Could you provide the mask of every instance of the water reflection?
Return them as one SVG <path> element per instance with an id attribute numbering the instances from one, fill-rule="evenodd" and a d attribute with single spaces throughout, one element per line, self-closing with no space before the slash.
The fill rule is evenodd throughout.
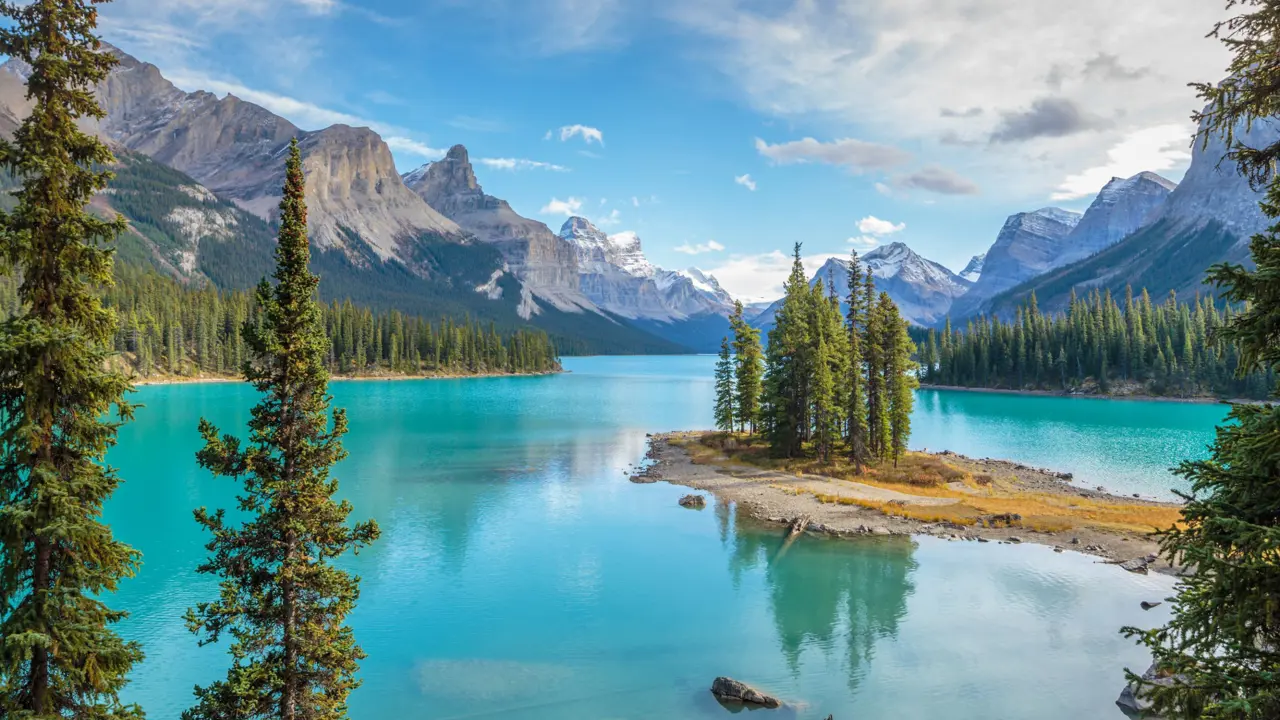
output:
<path id="1" fill-rule="evenodd" d="M 882 639 L 894 637 L 906 613 L 907 600 L 915 590 L 911 577 L 917 566 L 913 558 L 914 542 L 900 538 L 878 538 L 853 541 L 805 536 L 786 540 L 775 530 L 735 513 L 722 502 L 716 508 L 723 534 L 733 516 L 734 533 L 724 541 L 731 543 L 730 568 L 735 584 L 740 583 L 744 573 L 763 565 L 774 623 L 783 655 L 793 676 L 800 674 L 803 652 L 813 649 L 828 657 L 844 643 L 850 690 L 854 690 L 874 656 L 875 645 Z"/>

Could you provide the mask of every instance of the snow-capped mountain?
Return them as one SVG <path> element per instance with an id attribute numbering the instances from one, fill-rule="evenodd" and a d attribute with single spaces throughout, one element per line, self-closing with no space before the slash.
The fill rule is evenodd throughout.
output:
<path id="1" fill-rule="evenodd" d="M 953 318 L 964 318 L 979 312 L 985 300 L 1005 290 L 1058 266 L 1058 260 L 1066 251 L 1066 239 L 1082 219 L 1081 214 L 1054 207 L 1049 207 L 1030 212 L 1018 213 L 1008 218 L 984 258 L 981 274 L 968 293 L 954 303 L 950 313 Z"/>
<path id="2" fill-rule="evenodd" d="M 944 318 L 955 299 L 964 295 L 972 284 L 941 265 L 922 257 L 902 242 L 895 242 L 870 251 L 860 259 L 862 265 L 872 273 L 877 291 L 887 292 L 897 305 L 903 317 L 918 325 L 930 325 Z M 814 275 L 810 282 L 811 287 L 821 280 L 826 288 L 833 286 L 840 297 L 846 296 L 849 282 L 849 261 L 831 257 Z M 754 326 L 765 328 L 774 325 L 774 317 L 781 304 L 780 299 L 751 321 Z"/>
<path id="3" fill-rule="evenodd" d="M 981 274 L 986 256 L 986 252 L 982 254 L 973 256 L 965 267 L 958 275 L 960 277 L 971 282 L 976 282 Z"/>
<path id="4" fill-rule="evenodd" d="M 580 290 L 593 302 L 605 310 L 625 318 L 669 323 L 706 315 L 726 316 L 732 311 L 733 301 L 714 278 L 699 271 L 668 271 L 654 265 L 644 256 L 641 239 L 634 231 L 608 235 L 583 217 L 570 217 L 562 227 L 558 236 L 576 249 Z"/>
<path id="5" fill-rule="evenodd" d="M 1053 262 L 1050 268 L 1062 266 L 1089 256 L 1118 242 L 1146 224 L 1150 217 L 1161 208 L 1177 185 L 1153 172 L 1143 172 L 1126 179 L 1114 178 L 1103 187 L 1070 234 L 1064 239 L 1064 250 Z"/>

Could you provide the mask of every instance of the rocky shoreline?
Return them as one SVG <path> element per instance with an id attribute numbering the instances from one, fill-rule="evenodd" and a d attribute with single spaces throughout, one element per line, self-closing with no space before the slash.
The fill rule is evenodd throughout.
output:
<path id="1" fill-rule="evenodd" d="M 836 484 L 828 478 L 800 477 L 727 465 L 694 463 L 688 451 L 673 442 L 695 439 L 700 433 L 679 432 L 650 435 L 647 467 L 631 476 L 633 483 L 665 482 L 708 492 L 737 505 L 739 510 L 758 520 L 790 527 L 792 531 L 839 537 L 926 535 L 951 541 L 1010 544 L 1033 543 L 1052 547 L 1057 552 L 1080 552 L 1133 572 L 1177 574 L 1178 569 L 1156 559 L 1157 543 L 1150 535 L 1080 526 L 1061 531 L 1036 530 L 1000 522 L 965 525 L 948 522 L 928 522 L 892 515 L 860 505 L 822 502 L 815 496 L 823 480 Z M 936 454 L 958 468 L 985 473 L 1016 473 L 1017 482 L 1029 490 L 1133 504 L 1171 505 L 1154 501 L 1121 497 L 1069 484 L 1069 475 L 999 460 L 970 458 L 948 452 Z M 893 498 L 894 491 L 868 487 L 866 491 L 880 494 L 876 499 Z M 937 499 L 905 495 L 921 504 L 933 504 Z"/>

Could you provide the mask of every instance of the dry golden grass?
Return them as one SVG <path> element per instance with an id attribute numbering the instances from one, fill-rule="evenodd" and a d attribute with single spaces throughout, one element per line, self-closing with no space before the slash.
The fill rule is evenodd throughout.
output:
<path id="1" fill-rule="evenodd" d="M 907 453 L 896 466 L 885 464 L 865 468 L 861 474 L 842 457 L 827 465 L 815 459 L 781 459 L 769 457 L 767 446 L 760 439 L 725 433 L 707 433 L 692 441 L 675 441 L 689 453 L 693 462 L 731 467 L 765 469 L 787 474 L 820 476 L 829 479 L 857 482 L 919 496 L 951 498 L 958 502 L 942 506 L 907 505 L 849 497 L 838 494 L 813 493 L 820 502 L 866 507 L 890 515 L 926 522 L 947 522 L 973 526 L 984 516 L 1013 513 L 1022 516 L 1021 527 L 1049 532 L 1066 530 L 1081 526 L 1122 532 L 1147 533 L 1172 526 L 1180 520 L 1180 510 L 1176 507 L 1080 497 L 1076 495 L 1027 489 L 1014 478 L 995 477 L 986 473 L 970 473 L 929 454 Z M 965 490 L 953 489 L 948 483 L 963 483 Z M 803 490 L 779 486 L 797 494 Z"/>

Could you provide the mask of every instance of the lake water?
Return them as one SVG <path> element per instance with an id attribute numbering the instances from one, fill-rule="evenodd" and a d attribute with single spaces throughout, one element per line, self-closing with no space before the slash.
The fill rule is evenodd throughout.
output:
<path id="1" fill-rule="evenodd" d="M 1115 632 L 1121 625 L 1161 623 L 1168 605 L 1144 613 L 1138 602 L 1165 598 L 1173 584 L 1167 577 L 1135 576 L 1086 557 L 1039 547 L 915 540 L 838 541 L 804 537 L 784 548 L 780 532 L 740 518 L 718 503 L 699 513 L 677 506 L 682 488 L 629 483 L 625 470 L 643 457 L 646 432 L 710 425 L 712 357 L 566 359 L 570 373 L 550 377 L 333 384 L 336 401 L 349 410 L 348 458 L 336 473 L 359 518 L 375 517 L 383 528 L 382 540 L 348 564 L 364 578 L 362 599 L 351 621 L 368 656 L 351 703 L 352 718 L 527 718 L 557 720 L 726 717 L 706 689 L 722 673 L 751 682 L 784 698 L 791 708 L 758 716 L 794 718 L 1121 718 L 1114 706 L 1124 667 L 1146 668 L 1147 656 Z M 133 613 L 121 631 L 145 644 L 147 655 L 126 695 L 154 719 L 176 718 L 191 702 L 191 686 L 221 677 L 227 660 L 220 647 L 199 648 L 180 620 L 186 608 L 216 595 L 216 582 L 193 574 L 207 540 L 190 516 L 193 507 L 229 507 L 235 487 L 195 468 L 196 422 L 201 415 L 240 435 L 255 393 L 241 384 L 143 387 L 136 422 L 126 426 L 110 459 L 126 481 L 106 513 L 118 535 L 144 552 L 144 569 L 120 590 L 114 604 Z M 915 417 L 917 446 L 1017 459 L 1068 470 L 1112 487 L 1153 493 L 1173 482 L 1161 469 L 1208 442 L 1221 409 L 1193 406 L 924 392 Z"/>

